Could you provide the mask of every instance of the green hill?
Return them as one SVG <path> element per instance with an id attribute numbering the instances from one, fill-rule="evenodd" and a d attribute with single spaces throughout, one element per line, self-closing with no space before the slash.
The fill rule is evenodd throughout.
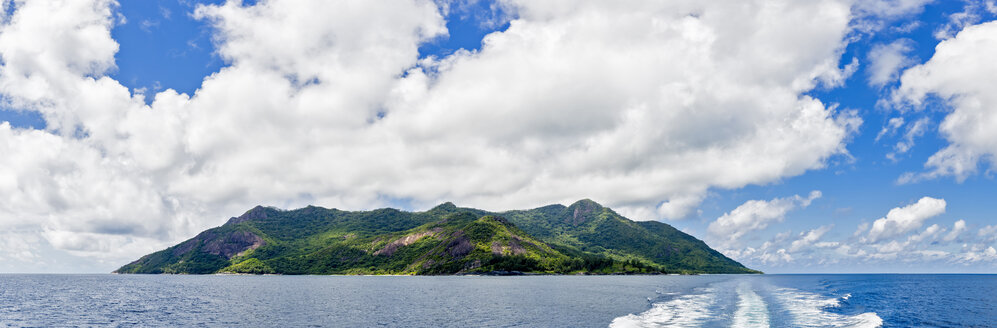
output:
<path id="1" fill-rule="evenodd" d="M 494 213 L 445 203 L 425 212 L 408 212 L 391 209 L 352 212 L 311 206 L 288 211 L 258 206 L 218 227 L 207 230 L 175 246 L 145 256 L 118 269 L 115 273 L 167 273 L 200 274 L 218 273 L 283 274 L 445 274 L 522 272 L 559 274 L 582 273 L 757 273 L 711 249 L 705 243 L 666 224 L 658 222 L 634 222 L 590 200 L 583 200 L 569 206 L 552 205 L 530 210 Z"/>

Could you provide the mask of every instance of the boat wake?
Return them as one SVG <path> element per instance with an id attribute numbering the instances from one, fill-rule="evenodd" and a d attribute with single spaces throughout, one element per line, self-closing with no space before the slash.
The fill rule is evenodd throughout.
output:
<path id="1" fill-rule="evenodd" d="M 850 293 L 838 298 L 829 298 L 817 294 L 805 292 L 789 288 L 782 288 L 776 290 L 773 294 L 788 310 L 792 324 L 797 327 L 841 327 L 868 328 L 881 327 L 883 323 L 882 319 L 874 312 L 870 312 L 853 315 L 847 315 L 829 312 L 828 309 L 839 307 L 841 302 L 850 298 Z"/>
<path id="2" fill-rule="evenodd" d="M 711 316 L 710 306 L 716 301 L 716 291 L 707 287 L 701 293 L 679 296 L 667 301 L 653 304 L 651 309 L 639 314 L 632 314 L 614 319 L 610 326 L 614 328 L 649 327 L 698 327 Z"/>
<path id="3" fill-rule="evenodd" d="M 737 308 L 734 314 L 732 327 L 746 328 L 765 327 L 769 327 L 770 325 L 768 308 L 763 298 L 753 291 L 750 285 L 746 282 L 740 284 L 737 290 L 738 298 Z"/>
<path id="4" fill-rule="evenodd" d="M 865 328 L 882 327 L 883 321 L 876 313 L 870 312 L 853 315 L 834 313 L 833 309 L 841 306 L 841 302 L 847 300 L 850 295 L 846 294 L 840 297 L 831 297 L 790 288 L 776 288 L 766 285 L 758 285 L 746 280 L 721 282 L 696 290 L 692 294 L 674 295 L 670 298 L 653 304 L 651 308 L 645 312 L 618 317 L 609 326 L 614 328 L 647 327 L 728 327 L 748 328 L 780 326 L 797 327 L 836 327 Z"/>

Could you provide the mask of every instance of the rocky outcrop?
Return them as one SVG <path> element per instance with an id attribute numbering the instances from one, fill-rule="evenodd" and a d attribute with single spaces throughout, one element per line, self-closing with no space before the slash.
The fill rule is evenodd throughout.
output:
<path id="1" fill-rule="evenodd" d="M 265 241 L 260 237 L 248 231 L 241 231 L 214 238 L 206 243 L 203 247 L 202 250 L 208 253 L 225 257 L 227 259 L 243 254 L 248 251 L 253 250 L 265 245 Z"/>
<path id="2" fill-rule="evenodd" d="M 226 225 L 232 225 L 252 220 L 263 220 L 268 218 L 267 212 L 267 208 L 260 206 L 256 206 L 242 215 L 238 217 L 233 217 L 229 219 L 226 223 Z"/>
<path id="3" fill-rule="evenodd" d="M 498 241 L 493 241 L 490 247 L 493 254 L 500 255 L 522 255 L 527 253 L 526 248 L 522 244 L 521 239 L 517 236 L 513 236 L 513 238 L 509 240 L 507 244 L 503 244 L 502 242 Z"/>
<path id="4" fill-rule="evenodd" d="M 565 219 L 565 223 L 576 226 L 585 222 L 597 215 L 603 210 L 603 207 L 594 201 L 587 199 L 583 199 L 573 204 L 567 208 L 568 214 Z"/>
<path id="5" fill-rule="evenodd" d="M 423 238 L 429 236 L 434 236 L 443 229 L 436 228 L 431 230 L 407 235 L 391 242 L 373 253 L 375 255 L 380 255 L 391 256 L 401 247 L 410 245 Z"/>
<path id="6" fill-rule="evenodd" d="M 201 251 L 215 255 L 219 255 L 229 259 L 241 255 L 251 250 L 254 250 L 266 244 L 265 240 L 259 236 L 248 231 L 238 231 L 230 233 L 219 234 L 211 230 L 200 233 L 196 237 L 181 244 L 174 248 L 172 252 L 174 256 L 181 256 L 197 248 L 201 244 Z"/>

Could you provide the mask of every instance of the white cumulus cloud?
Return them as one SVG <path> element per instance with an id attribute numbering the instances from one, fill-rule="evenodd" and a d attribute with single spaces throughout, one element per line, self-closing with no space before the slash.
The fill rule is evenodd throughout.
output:
<path id="1" fill-rule="evenodd" d="M 772 199 L 768 201 L 762 200 L 751 200 L 726 213 L 708 226 L 708 232 L 714 237 L 721 240 L 725 246 L 736 245 L 739 239 L 749 233 L 764 229 L 773 223 L 783 221 L 788 212 L 797 208 L 809 206 L 811 202 L 821 196 L 821 191 L 813 191 L 806 197 L 798 195 L 790 197 Z"/>
<path id="2" fill-rule="evenodd" d="M 902 207 L 892 208 L 885 217 L 875 220 L 871 225 L 866 235 L 863 240 L 870 243 L 875 243 L 887 239 L 903 235 L 909 232 L 920 228 L 926 220 L 941 214 L 945 212 L 946 206 L 945 200 L 928 197 L 923 197 L 915 203 Z"/>
<path id="3" fill-rule="evenodd" d="M 906 70 L 901 77 L 901 84 L 896 93 L 896 101 L 909 103 L 917 107 L 922 105 L 929 96 L 935 96 L 944 100 L 951 106 L 951 110 L 937 128 L 948 142 L 948 146 L 931 156 L 924 165 L 930 170 L 924 173 L 909 174 L 901 178 L 900 182 L 911 182 L 926 178 L 952 176 L 960 181 L 977 172 L 980 161 L 987 162 L 992 169 L 995 163 L 994 156 L 997 152 L 997 101 L 997 93 L 993 92 L 997 87 L 997 63 L 993 59 L 997 54 L 997 21 L 968 26 L 955 36 L 940 43 L 931 59 L 925 63 Z"/>
<path id="4" fill-rule="evenodd" d="M 961 234 L 968 230 L 967 228 L 965 220 L 957 220 L 953 225 L 952 229 L 943 239 L 944 241 L 949 242 L 953 241 L 960 237 Z"/>
<path id="5" fill-rule="evenodd" d="M 793 241 L 790 245 L 789 252 L 795 252 L 802 251 L 814 246 L 823 248 L 828 247 L 834 247 L 839 244 L 836 242 L 818 242 L 822 237 L 834 227 L 830 225 L 825 225 L 800 234 L 799 238 Z"/>

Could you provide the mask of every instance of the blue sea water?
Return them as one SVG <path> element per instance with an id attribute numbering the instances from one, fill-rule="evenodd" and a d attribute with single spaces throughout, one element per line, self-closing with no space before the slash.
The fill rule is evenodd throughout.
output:
<path id="1" fill-rule="evenodd" d="M 0 327 L 154 326 L 343 327 L 876 327 L 997 327 L 997 275 L 714 275 L 692 276 L 522 276 L 518 277 L 260 276 L 92 275 L 0 275 Z"/>

